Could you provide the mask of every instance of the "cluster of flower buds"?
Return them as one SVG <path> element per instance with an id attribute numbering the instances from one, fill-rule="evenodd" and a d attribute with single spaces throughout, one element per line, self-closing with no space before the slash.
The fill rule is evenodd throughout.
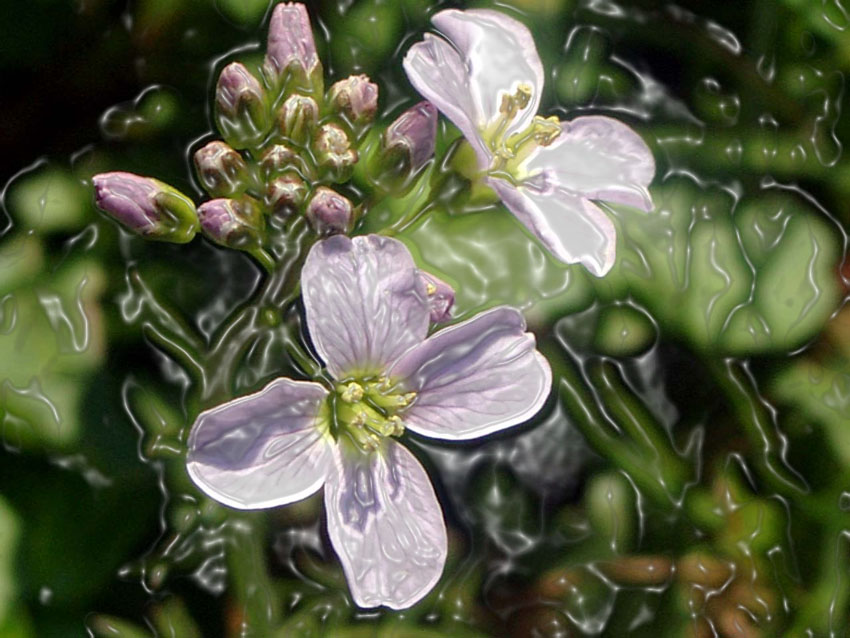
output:
<path id="1" fill-rule="evenodd" d="M 223 139 L 209 142 L 195 152 L 193 157 L 198 181 L 212 199 L 196 210 L 188 198 L 155 179 L 120 174 L 98 175 L 98 205 L 133 230 L 147 237 L 172 241 L 189 241 L 200 225 L 205 236 L 218 244 L 248 251 L 260 249 L 280 230 L 286 233 L 287 219 L 302 214 L 318 235 L 352 232 L 361 209 L 342 194 L 338 185 L 351 180 L 364 153 L 369 153 L 364 168 L 367 180 L 386 193 L 399 194 L 409 187 L 433 153 L 436 130 L 436 110 L 425 101 L 402 113 L 382 135 L 368 135 L 378 112 L 378 87 L 365 75 L 354 75 L 334 83 L 325 94 L 323 73 L 305 4 L 281 2 L 272 12 L 266 56 L 260 70 L 235 61 L 222 68 L 216 87 L 214 117 Z"/>

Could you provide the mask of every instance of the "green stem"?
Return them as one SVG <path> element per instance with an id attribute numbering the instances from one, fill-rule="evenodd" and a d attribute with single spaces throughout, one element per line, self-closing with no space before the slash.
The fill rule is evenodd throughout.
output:
<path id="1" fill-rule="evenodd" d="M 142 326 L 142 334 L 158 349 L 177 361 L 189 374 L 202 381 L 205 375 L 205 367 L 196 353 L 192 350 L 175 335 L 146 321 Z"/>
<path id="2" fill-rule="evenodd" d="M 267 570 L 263 539 L 265 538 L 265 525 L 261 515 L 240 515 L 231 517 L 228 526 L 228 545 L 227 558 L 229 574 L 232 585 L 240 628 L 237 635 L 241 638 L 267 638 L 278 621 L 279 607 L 275 589 Z"/>
<path id="3" fill-rule="evenodd" d="M 294 336 L 288 331 L 284 338 L 284 341 L 287 352 L 306 377 L 313 378 L 318 376 L 323 368 L 312 358 L 300 344 L 296 336 Z"/>
<path id="4" fill-rule="evenodd" d="M 173 309 L 165 307 L 156 297 L 136 270 L 132 269 L 127 273 L 130 286 L 136 288 L 135 293 L 137 307 L 131 319 L 136 320 L 141 318 L 142 322 L 148 324 L 167 337 L 170 342 L 177 344 L 184 350 L 199 352 L 205 350 L 203 341 L 184 319 L 179 318 L 179 314 Z M 123 313 L 127 314 L 127 309 L 122 308 Z"/>
<path id="5" fill-rule="evenodd" d="M 602 398 L 593 392 L 590 386 L 577 371 L 573 362 L 561 352 L 550 352 L 550 361 L 560 363 L 557 370 L 560 381 L 557 390 L 563 405 L 590 444 L 603 456 L 622 468 L 642 491 L 662 507 L 681 509 L 695 525 L 711 532 L 723 527 L 724 519 L 715 509 L 711 498 L 704 490 L 695 486 L 688 487 L 678 502 L 670 492 L 663 477 L 648 464 L 644 453 L 621 434 L 629 430 L 620 423 L 614 423 L 597 407 Z"/>
<path id="6" fill-rule="evenodd" d="M 841 493 L 821 495 L 811 493 L 811 489 L 802 478 L 786 461 L 784 454 L 787 443 L 774 422 L 760 396 L 755 380 L 746 368 L 732 359 L 727 359 L 720 361 L 708 359 L 707 366 L 727 400 L 750 443 L 755 450 L 754 467 L 762 481 L 778 494 L 786 497 L 793 505 L 812 519 L 821 521 L 834 519 L 837 513 L 836 503 Z"/>
<path id="7" fill-rule="evenodd" d="M 268 274 L 273 274 L 276 268 L 276 264 L 272 256 L 262 247 L 257 247 L 247 250 L 246 252 L 256 259 L 257 262 L 265 269 Z"/>

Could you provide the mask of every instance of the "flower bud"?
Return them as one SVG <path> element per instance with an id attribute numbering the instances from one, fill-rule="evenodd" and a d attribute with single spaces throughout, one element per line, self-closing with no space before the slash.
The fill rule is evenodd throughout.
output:
<path id="1" fill-rule="evenodd" d="M 237 200 L 233 199 L 214 199 L 206 202 L 198 208 L 198 214 L 202 231 L 210 240 L 223 246 L 247 250 L 257 247 L 261 245 L 264 222 L 261 210 L 255 201 L 246 197 Z"/>
<path id="2" fill-rule="evenodd" d="M 93 176 L 96 205 L 132 231 L 148 239 L 181 243 L 185 243 L 191 240 L 197 232 L 198 222 L 194 204 L 190 199 L 175 189 L 158 180 L 125 172 L 110 172 Z"/>
<path id="3" fill-rule="evenodd" d="M 455 297 L 455 293 L 452 287 L 447 283 L 432 274 L 425 271 L 419 271 L 419 275 L 425 285 L 430 311 L 430 320 L 434 323 L 441 323 L 451 319 L 451 309 L 454 303 Z"/>
<path id="4" fill-rule="evenodd" d="M 199 178 L 204 188 L 214 197 L 231 196 L 246 189 L 250 178 L 249 169 L 243 158 L 238 152 L 222 141 L 212 141 L 194 153 L 194 161 Z"/>
<path id="5" fill-rule="evenodd" d="M 358 154 L 356 150 L 350 148 L 350 141 L 348 136 L 340 126 L 331 123 L 322 125 L 318 131 L 314 140 L 313 148 L 319 167 L 329 172 L 332 179 L 339 182 L 347 180 L 351 175 L 354 165 L 358 160 Z"/>
<path id="6" fill-rule="evenodd" d="M 258 80 L 241 63 L 231 63 L 222 70 L 218 80 L 215 99 L 217 124 L 222 134 L 234 148 L 244 148 L 260 143 L 269 127 L 269 116 L 264 91 Z"/>
<path id="7" fill-rule="evenodd" d="M 354 213 L 352 203 L 348 199 L 329 188 L 320 185 L 315 192 L 307 207 L 306 214 L 308 220 L 316 232 L 321 235 L 344 234 L 352 229 Z"/>
<path id="8" fill-rule="evenodd" d="M 384 148 L 388 150 L 399 149 L 405 154 L 411 172 L 417 172 L 425 162 L 433 156 L 435 145 L 437 122 L 437 110 L 429 101 L 422 101 L 404 112 L 387 128 L 384 138 Z"/>
<path id="9" fill-rule="evenodd" d="M 276 82 L 281 81 L 286 73 L 292 74 L 302 89 L 317 88 L 321 94 L 322 70 L 316 49 L 309 17 L 305 5 L 298 3 L 281 3 L 276 6 L 273 12 L 270 24 L 265 65 L 267 72 Z"/>
<path id="10" fill-rule="evenodd" d="M 309 138 L 317 123 L 319 114 L 318 105 L 314 99 L 300 94 L 293 94 L 285 101 L 280 110 L 278 119 L 281 132 L 289 139 L 298 144 L 304 144 Z"/>
<path id="11" fill-rule="evenodd" d="M 436 134 L 437 114 L 436 108 L 429 102 L 423 101 L 402 113 L 385 131 L 380 150 L 370 161 L 370 172 L 375 184 L 382 189 L 397 195 L 402 195 L 413 185 L 415 177 L 434 152 Z"/>
<path id="12" fill-rule="evenodd" d="M 286 213 L 294 210 L 304 202 L 308 191 L 307 186 L 300 176 L 294 173 L 287 173 L 274 179 L 268 184 L 266 196 L 266 200 L 270 208 L 276 213 Z"/>
<path id="13" fill-rule="evenodd" d="M 260 165 L 264 175 L 267 177 L 279 174 L 294 167 L 300 165 L 300 157 L 290 148 L 284 145 L 276 144 L 266 150 L 262 155 L 260 159 Z"/>
<path id="14" fill-rule="evenodd" d="M 373 120 L 377 111 L 378 103 L 378 88 L 376 84 L 372 83 L 366 75 L 356 75 L 337 82 L 330 88 L 329 100 L 334 109 L 345 116 L 351 124 L 366 124 Z"/>

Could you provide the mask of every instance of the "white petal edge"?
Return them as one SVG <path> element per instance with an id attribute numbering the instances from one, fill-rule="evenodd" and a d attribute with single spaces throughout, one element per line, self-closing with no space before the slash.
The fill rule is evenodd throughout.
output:
<path id="1" fill-rule="evenodd" d="M 317 427 L 318 410 L 328 393 L 322 385 L 279 377 L 259 392 L 236 399 L 201 413 L 193 425 L 188 441 L 187 470 L 194 483 L 206 494 L 217 501 L 237 509 L 260 509 L 284 505 L 306 498 L 321 487 L 331 466 L 331 446 L 329 436 Z"/>
<path id="2" fill-rule="evenodd" d="M 423 436 L 447 440 L 466 440 L 478 438 L 524 423 L 539 412 L 549 396 L 552 383 L 551 369 L 547 361 L 535 348 L 535 337 L 527 332 L 524 318 L 518 310 L 508 307 L 497 307 L 479 314 L 471 319 L 439 331 L 403 355 L 388 372 L 388 376 L 402 385 L 406 391 L 416 391 L 417 395 L 410 407 L 401 415 L 406 427 Z"/>
<path id="3" fill-rule="evenodd" d="M 583 116 L 561 123 L 562 133 L 551 145 L 537 148 L 525 161 L 520 170 L 529 174 L 531 180 L 540 175 L 543 179 L 542 189 L 561 189 L 586 198 L 621 203 L 649 211 L 653 209 L 652 199 L 647 189 L 655 174 L 655 164 L 653 155 L 641 136 L 624 123 L 606 116 Z"/>
<path id="4" fill-rule="evenodd" d="M 318 353 L 334 376 L 340 380 L 355 374 L 379 374 L 404 351 L 425 338 L 429 325 L 430 309 L 424 284 L 407 247 L 396 239 L 375 235 L 358 236 L 352 239 L 338 235 L 315 244 L 307 258 L 301 274 L 302 291 L 308 330 Z"/>
<path id="5" fill-rule="evenodd" d="M 403 67 L 411 83 L 420 94 L 432 103 L 458 128 L 474 149 L 480 169 L 486 168 L 490 164 L 491 156 L 480 136 L 478 124 L 479 118 L 469 88 L 469 81 L 464 63 L 457 51 L 447 41 L 431 34 L 426 34 L 423 41 L 413 45 L 407 53 L 403 61 Z"/>
<path id="6" fill-rule="evenodd" d="M 527 84 L 533 89 L 530 102 L 507 128 L 504 134 L 505 138 L 526 128 L 532 121 L 538 109 L 544 82 L 544 71 L 531 33 L 524 24 L 500 12 L 484 9 L 461 10 L 449 9 L 440 12 L 433 16 L 432 21 L 460 52 L 468 75 L 469 87 L 477 113 L 476 124 L 479 128 L 485 127 L 500 116 L 502 94 L 514 94 L 520 84 Z"/>
<path id="7" fill-rule="evenodd" d="M 358 606 L 365 608 L 384 606 L 394 609 L 405 609 L 415 604 L 431 591 L 442 575 L 447 553 L 447 535 L 441 508 L 427 474 L 421 464 L 404 446 L 392 439 L 387 439 L 379 452 L 364 453 L 344 441 L 335 449 L 333 469 L 325 485 L 325 502 L 329 537 L 342 564 L 353 599 Z"/>
<path id="8" fill-rule="evenodd" d="M 490 178 L 487 182 L 499 195 L 503 203 L 532 234 L 538 238 L 554 257 L 566 264 L 580 263 L 598 278 L 609 272 L 616 259 L 616 230 L 612 222 L 600 208 L 588 200 L 565 191 L 556 191 L 544 194 L 532 188 L 516 187 L 502 179 Z"/>

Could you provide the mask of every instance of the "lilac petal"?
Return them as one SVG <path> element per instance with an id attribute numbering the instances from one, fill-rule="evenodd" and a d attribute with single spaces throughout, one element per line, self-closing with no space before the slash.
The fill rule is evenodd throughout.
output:
<path id="1" fill-rule="evenodd" d="M 450 9 L 436 14 L 431 20 L 459 51 L 465 63 L 469 86 L 477 114 L 475 122 L 480 128 L 491 124 L 499 117 L 503 94 L 513 95 L 520 84 L 528 85 L 532 90 L 530 102 L 506 129 L 504 135 L 506 139 L 512 134 L 526 128 L 531 122 L 538 109 L 544 78 L 543 68 L 530 31 L 522 23 L 499 12 L 485 9 L 461 11 Z"/>
<path id="2" fill-rule="evenodd" d="M 496 190 L 505 205 L 546 247 L 559 260 L 568 264 L 581 263 L 593 274 L 598 277 L 604 276 L 614 264 L 616 253 L 616 231 L 610 219 L 592 202 L 564 191 L 555 191 L 546 195 L 532 188 L 516 187 L 503 180 L 490 178 L 487 183 Z"/>
<path id="3" fill-rule="evenodd" d="M 478 158 L 479 166 L 484 169 L 490 162 L 490 153 L 480 136 L 479 128 L 480 120 L 470 92 L 465 64 L 455 49 L 447 42 L 441 38 L 426 33 L 423 41 L 412 46 L 403 60 L 403 66 L 410 82 L 419 93 L 438 108 L 460 131 L 473 148 Z"/>
<path id="4" fill-rule="evenodd" d="M 334 464 L 325 486 L 325 503 L 329 536 L 342 564 L 353 599 L 358 606 L 368 608 L 382 605 L 395 609 L 404 609 L 416 603 L 432 589 L 442 574 L 447 552 L 447 534 L 440 506 L 426 472 L 414 456 L 404 446 L 389 438 L 380 450 L 370 453 L 362 452 L 343 439 L 334 456 Z"/>
<path id="5" fill-rule="evenodd" d="M 551 145 L 537 148 L 522 166 L 532 176 L 541 174 L 546 188 L 561 189 L 591 199 L 604 200 L 633 206 L 649 211 L 654 207 L 647 187 L 654 177 L 655 167 L 653 155 L 641 137 L 631 128 L 615 119 L 602 116 L 588 116 L 561 123 L 562 133 Z"/>
<path id="6" fill-rule="evenodd" d="M 526 330 L 524 318 L 518 310 L 507 307 L 498 307 L 480 314 L 471 319 L 440 331 L 403 355 L 388 372 L 389 379 L 398 380 L 406 391 L 415 391 L 417 395 L 412 405 L 402 416 L 405 427 L 422 435 L 441 439 L 462 440 L 480 437 L 522 423 L 536 414 L 546 401 L 551 387 L 551 371 L 547 361 L 535 348 L 535 337 Z"/>
<path id="7" fill-rule="evenodd" d="M 190 477 L 205 494 L 229 506 L 240 509 L 253 509 L 273 507 L 290 503 L 306 497 L 319 489 L 324 482 L 331 463 L 331 448 L 329 435 L 320 430 L 317 423 L 318 411 L 328 392 L 319 384 L 279 377 L 257 393 L 239 398 L 202 413 L 193 426 L 188 442 L 187 466 Z"/>
<path id="8" fill-rule="evenodd" d="M 341 234 L 315 244 L 309 254 L 301 274 L 302 290 L 308 328 L 317 351 L 337 380 L 352 375 L 379 374 L 406 349 L 421 342 L 427 334 L 430 311 L 424 285 L 408 249 L 399 240 L 375 235 L 359 236 L 351 239 Z"/>

